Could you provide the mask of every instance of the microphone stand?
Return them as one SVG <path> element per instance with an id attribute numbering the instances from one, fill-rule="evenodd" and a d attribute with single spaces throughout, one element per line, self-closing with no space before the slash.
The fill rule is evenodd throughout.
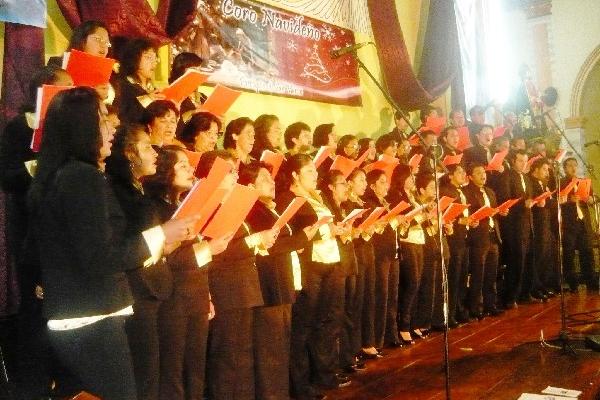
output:
<path id="1" fill-rule="evenodd" d="M 444 336 L 444 363 L 446 400 L 451 400 L 450 375 L 449 344 L 448 334 L 449 332 L 448 322 L 449 318 L 448 295 L 448 278 L 447 269 L 444 259 L 443 236 L 442 211 L 440 207 L 440 196 L 438 179 L 436 174 L 439 166 L 439 162 L 438 158 L 443 155 L 443 148 L 437 142 L 428 148 L 422 135 L 414 127 L 405 113 L 396 103 L 388 92 L 366 66 L 357 55 L 356 51 L 352 51 L 352 55 L 359 65 L 365 72 L 380 91 L 391 106 L 402 118 L 406 122 L 412 133 L 418 137 L 420 142 L 427 151 L 431 151 L 434 163 L 433 167 L 434 171 L 435 193 L 436 210 L 438 230 L 438 240 L 442 280 L 443 302 Z"/>

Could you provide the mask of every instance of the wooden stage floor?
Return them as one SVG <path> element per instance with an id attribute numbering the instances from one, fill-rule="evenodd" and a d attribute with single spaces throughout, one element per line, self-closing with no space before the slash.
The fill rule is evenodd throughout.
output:
<path id="1" fill-rule="evenodd" d="M 542 331 L 546 342 L 556 338 L 560 330 L 560 299 L 556 297 L 546 303 L 520 306 L 497 317 L 474 322 L 449 331 L 450 350 L 451 396 L 452 400 L 516 400 L 522 392 L 539 393 L 548 386 L 554 386 L 584 391 L 579 400 L 596 399 L 600 389 L 600 354 L 584 348 L 583 340 L 573 340 L 576 356 L 563 353 L 560 348 L 542 346 L 540 339 Z M 373 399 L 442 400 L 446 398 L 443 365 L 443 333 L 433 333 L 430 337 L 416 342 L 414 346 L 385 351 L 385 357 L 367 364 L 367 369 L 352 375 L 352 384 L 347 387 L 326 393 L 329 400 L 369 400 Z M 582 287 L 578 294 L 566 294 L 567 315 L 600 310 L 600 295 L 587 293 Z M 587 323 L 576 325 L 569 323 L 570 336 L 576 339 L 588 334 L 600 334 L 600 323 Z M 576 317 L 580 320 L 600 321 L 600 311 Z"/>

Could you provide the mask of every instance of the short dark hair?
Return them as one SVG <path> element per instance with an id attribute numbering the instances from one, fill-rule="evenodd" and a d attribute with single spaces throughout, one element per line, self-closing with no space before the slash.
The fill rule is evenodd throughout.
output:
<path id="1" fill-rule="evenodd" d="M 310 127 L 306 123 L 302 122 L 295 122 L 287 127 L 284 133 L 284 140 L 287 150 L 293 149 L 295 144 L 292 139 L 298 139 L 302 131 L 310 131 Z"/>
<path id="2" fill-rule="evenodd" d="M 397 143 L 396 139 L 391 135 L 389 134 L 385 134 L 383 135 L 382 135 L 377 139 L 375 143 L 376 149 L 378 153 L 382 153 L 388 148 L 392 146 Z"/>
<path id="3" fill-rule="evenodd" d="M 452 119 L 456 113 L 461 112 L 464 116 L 464 111 L 461 109 L 452 109 L 449 114 L 449 119 Z"/>
<path id="4" fill-rule="evenodd" d="M 484 129 L 491 129 L 493 133 L 494 127 L 491 125 L 487 124 L 483 124 L 483 125 L 478 126 L 476 131 L 475 134 L 477 135 L 481 133 Z"/>
<path id="5" fill-rule="evenodd" d="M 370 171 L 369 171 L 366 176 L 367 182 L 369 186 L 373 184 L 378 180 L 379 180 L 382 175 L 386 175 L 386 171 L 379 169 L 374 169 Z"/>
<path id="6" fill-rule="evenodd" d="M 436 108 L 432 106 L 428 105 L 427 105 L 420 110 L 420 121 L 423 123 L 425 123 L 428 116 L 431 111 L 436 110 Z"/>
<path id="7" fill-rule="evenodd" d="M 469 110 L 469 114 L 471 117 L 478 114 L 483 114 L 485 113 L 485 109 L 481 106 L 480 105 L 476 105 L 470 108 L 472 109 Z"/>
<path id="8" fill-rule="evenodd" d="M 578 160 L 574 157 L 568 157 L 564 159 L 562 163 L 563 168 L 565 167 L 568 162 L 575 161 L 578 165 Z"/>
<path id="9" fill-rule="evenodd" d="M 418 190 L 426 188 L 429 183 L 435 180 L 435 175 L 429 172 L 423 172 L 418 174 L 417 174 L 415 178 L 415 184 L 418 194 Z"/>
<path id="10" fill-rule="evenodd" d="M 278 193 L 289 190 L 293 181 L 293 173 L 299 174 L 300 170 L 305 166 L 313 162 L 312 158 L 308 155 L 299 153 L 287 158 L 283 163 L 276 177 L 276 189 Z"/>
<path id="11" fill-rule="evenodd" d="M 83 22 L 79 25 L 73 29 L 71 37 L 68 46 L 67 50 L 69 51 L 73 49 L 83 51 L 86 42 L 88 37 L 95 32 L 98 28 L 102 28 L 108 32 L 109 32 L 108 28 L 103 22 L 94 20 L 89 20 Z"/>
<path id="12" fill-rule="evenodd" d="M 329 139 L 328 135 L 332 132 L 334 125 L 333 123 L 324 124 L 318 125 L 315 129 L 313 133 L 313 138 L 312 142 L 314 147 L 319 147 L 328 145 Z"/>
<path id="13" fill-rule="evenodd" d="M 136 75 L 135 74 L 139 68 L 142 54 L 148 50 L 156 50 L 152 43 L 148 40 L 144 38 L 136 38 L 127 42 L 124 46 L 120 55 L 120 75 L 124 77 Z"/>
<path id="14" fill-rule="evenodd" d="M 336 150 L 336 154 L 346 156 L 344 150 L 353 140 L 357 140 L 356 136 L 349 134 L 348 134 L 341 137 L 338 142 Z"/>
<path id="15" fill-rule="evenodd" d="M 36 214 L 47 187 L 57 172 L 68 160 L 73 159 L 98 167 L 102 139 L 100 130 L 99 111 L 100 98 L 94 89 L 87 87 L 78 87 L 60 92 L 52 100 L 49 105 L 44 123 L 44 132 L 38 157 L 38 167 L 29 192 L 29 203 L 32 213 Z"/>
<path id="16" fill-rule="evenodd" d="M 529 156 L 527 152 L 527 151 L 519 149 L 520 150 L 513 150 L 510 154 L 510 159 L 511 163 L 514 163 L 515 159 L 516 161 L 517 156 L 522 155 Z"/>
<path id="17" fill-rule="evenodd" d="M 540 157 L 542 158 L 539 158 L 534 161 L 533 162 L 530 168 L 530 172 L 532 172 L 538 169 L 543 167 L 543 165 L 550 165 L 550 163 L 548 159 L 544 157 Z"/>
<path id="18" fill-rule="evenodd" d="M 399 191 L 404 194 L 404 185 L 407 178 L 412 174 L 412 170 L 410 166 L 403 164 L 398 164 L 394 169 L 391 177 L 390 188 L 391 192 L 395 191 Z"/>
<path id="19" fill-rule="evenodd" d="M 458 130 L 456 127 L 452 126 L 448 126 L 444 128 L 440 134 L 439 138 L 446 140 L 448 133 L 453 130 L 455 131 L 459 131 Z"/>
<path id="20" fill-rule="evenodd" d="M 462 168 L 464 171 L 464 166 L 459 163 L 455 164 L 453 164 L 446 166 L 447 171 L 448 175 L 452 175 L 460 168 Z"/>
<path id="21" fill-rule="evenodd" d="M 242 185 L 254 184 L 255 183 L 261 169 L 265 169 L 270 172 L 272 171 L 272 166 L 263 162 L 254 160 L 247 164 L 240 163 L 240 168 L 239 172 L 238 183 Z"/>
<path id="22" fill-rule="evenodd" d="M 216 159 L 220 158 L 224 160 L 233 160 L 233 155 L 229 152 L 225 150 L 214 150 L 202 154 L 199 162 L 197 167 L 195 171 L 195 176 L 201 179 L 207 177 Z"/>
<path id="23" fill-rule="evenodd" d="M 156 100 L 151 103 L 145 108 L 140 121 L 143 124 L 148 125 L 152 123 L 155 119 L 163 117 L 168 114 L 169 111 L 173 111 L 177 117 L 180 113 L 174 103 L 168 100 Z"/>
<path id="24" fill-rule="evenodd" d="M 114 138 L 112 142 L 111 154 L 106 160 L 106 172 L 115 180 L 130 184 L 133 182 L 133 174 L 130 165 L 130 161 L 127 157 L 126 152 L 139 141 L 140 136 L 148 134 L 146 126 L 139 124 L 126 124 L 118 126 Z"/>
<path id="25" fill-rule="evenodd" d="M 68 74 L 64 69 L 53 65 L 48 65 L 41 68 L 34 73 L 29 81 L 28 90 L 28 97 L 25 102 L 21 107 L 21 112 L 34 112 L 36 107 L 37 95 L 38 88 L 45 84 L 53 84 L 58 78 L 58 74 L 61 72 Z"/>
<path id="26" fill-rule="evenodd" d="M 363 154 L 362 153 L 370 148 L 370 143 L 375 141 L 374 140 L 374 139 L 369 137 L 365 137 L 358 140 L 359 150 L 359 154 Z"/>
<path id="27" fill-rule="evenodd" d="M 182 52 L 177 55 L 173 60 L 171 68 L 171 73 L 169 79 L 169 83 L 171 83 L 183 75 L 186 71 L 189 68 L 201 66 L 203 62 L 202 58 L 196 54 L 191 52 Z"/>
<path id="28" fill-rule="evenodd" d="M 254 122 L 255 138 L 255 142 L 253 148 L 253 153 L 255 158 L 260 158 L 264 150 L 277 151 L 273 145 L 270 141 L 268 137 L 268 133 L 272 125 L 279 120 L 276 115 L 268 114 L 263 114 L 256 118 Z"/>
<path id="29" fill-rule="evenodd" d="M 472 175 L 474 170 L 477 168 L 481 167 L 485 169 L 487 165 L 477 161 L 472 161 L 474 162 L 469 163 L 467 167 L 467 175 L 471 176 Z"/>
<path id="30" fill-rule="evenodd" d="M 193 150 L 194 145 L 197 135 L 201 132 L 209 130 L 212 123 L 216 123 L 219 131 L 221 130 L 222 126 L 221 121 L 214 114 L 207 112 L 199 112 L 192 115 L 192 116 L 184 126 L 177 136 L 178 140 L 185 144 L 189 150 Z"/>
<path id="31" fill-rule="evenodd" d="M 223 149 L 234 149 L 236 146 L 236 141 L 233 137 L 234 134 L 239 135 L 244 128 L 248 125 L 253 126 L 254 122 L 250 118 L 246 117 L 241 117 L 236 119 L 229 122 L 225 130 L 223 141 Z"/>

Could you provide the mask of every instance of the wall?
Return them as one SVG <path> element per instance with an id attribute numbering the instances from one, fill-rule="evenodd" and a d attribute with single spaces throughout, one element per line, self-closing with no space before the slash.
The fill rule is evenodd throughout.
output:
<path id="1" fill-rule="evenodd" d="M 299 120 L 306 121 L 313 129 L 317 124 L 333 122 L 337 125 L 339 135 L 350 133 L 365 136 L 375 136 L 389 131 L 393 124 L 391 110 L 378 90 L 362 70 L 360 76 L 363 107 L 342 106 L 245 92 L 234 105 L 227 116 L 230 120 L 243 115 L 254 118 L 263 113 L 277 114 L 284 126 Z M 48 57 L 62 53 L 67 46 L 70 29 L 60 12 L 55 0 L 48 0 L 48 28 L 45 35 L 46 55 Z M 420 11 L 423 0 L 397 0 L 399 16 L 413 60 L 417 43 Z M 376 50 L 372 45 L 359 50 L 360 57 L 375 76 L 381 79 Z M 159 80 L 166 81 L 167 65 L 163 63 L 160 68 Z M 369 36 L 355 32 L 356 42 L 369 41 Z M 158 4 L 158 0 L 148 0 L 154 8 Z M 281 7 L 281 4 L 262 0 L 266 2 Z M 212 89 L 208 88 L 206 91 L 207 95 Z"/>

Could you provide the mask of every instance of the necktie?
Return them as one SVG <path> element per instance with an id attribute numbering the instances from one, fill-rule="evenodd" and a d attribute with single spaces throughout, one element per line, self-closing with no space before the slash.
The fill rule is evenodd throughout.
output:
<path id="1" fill-rule="evenodd" d="M 491 207 L 491 203 L 487 194 L 484 188 L 483 187 L 479 189 L 482 192 L 484 200 L 484 205 L 490 207 Z M 494 222 L 492 217 L 490 217 L 489 220 L 489 224 L 490 228 L 494 229 Z"/>
<path id="2" fill-rule="evenodd" d="M 492 157 L 491 151 L 487 148 L 484 150 L 486 151 L 486 155 L 487 163 L 489 163 L 491 161 Z"/>
<path id="3" fill-rule="evenodd" d="M 518 174 L 520 175 L 521 185 L 524 193 L 526 194 L 526 186 L 523 174 Z"/>
<path id="4" fill-rule="evenodd" d="M 578 200 L 576 203 L 577 219 L 579 220 L 583 220 L 583 213 Z M 576 193 L 578 189 L 578 185 L 575 185 L 574 190 L 575 194 Z"/>
<path id="5" fill-rule="evenodd" d="M 467 200 L 464 194 L 460 188 L 457 188 L 457 190 L 459 194 L 460 200 L 462 204 L 467 204 Z M 462 215 L 464 216 L 462 217 L 468 218 L 469 214 L 468 213 L 468 209 L 464 209 Z M 469 226 L 467 224 L 466 229 L 469 230 Z"/>

